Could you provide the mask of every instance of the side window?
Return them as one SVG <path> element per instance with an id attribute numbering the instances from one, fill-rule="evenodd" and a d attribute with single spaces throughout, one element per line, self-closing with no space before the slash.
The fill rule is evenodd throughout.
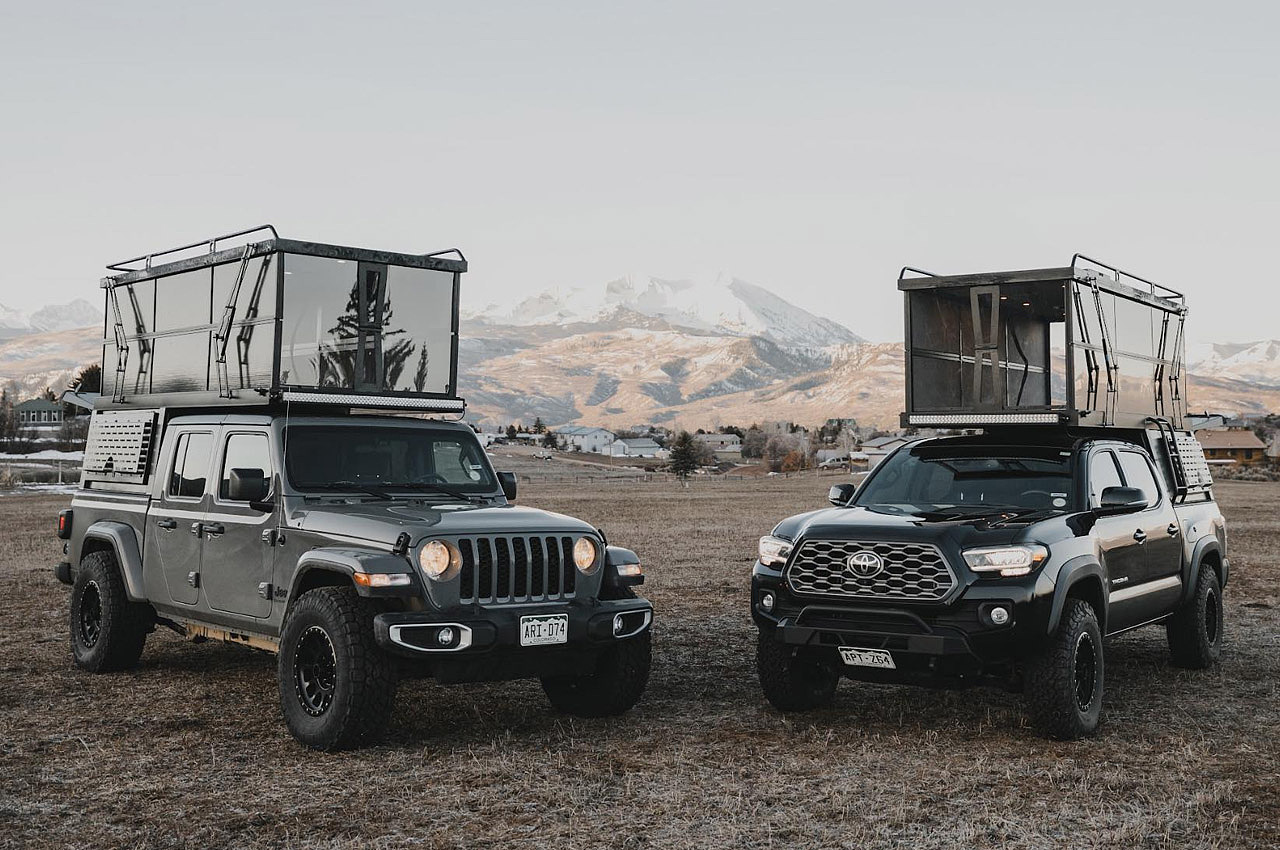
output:
<path id="1" fill-rule="evenodd" d="M 272 468 L 268 437 L 260 433 L 241 433 L 230 435 L 227 439 L 219 486 L 218 497 L 225 500 L 229 493 L 231 469 L 260 469 L 268 479 L 272 474 Z"/>
<path id="2" fill-rule="evenodd" d="M 201 498 L 204 493 L 212 446 L 212 435 L 208 433 L 185 433 L 180 435 L 176 449 L 167 493 L 170 497 L 185 498 Z"/>
<path id="3" fill-rule="evenodd" d="M 1090 462 L 1090 469 L 1089 473 L 1091 502 L 1095 506 L 1100 504 L 1102 491 L 1108 487 L 1117 486 L 1122 486 L 1122 480 L 1113 455 L 1111 451 L 1101 451 L 1094 454 Z"/>
<path id="4" fill-rule="evenodd" d="M 1160 500 L 1161 494 L 1147 460 L 1141 455 L 1135 452 L 1123 451 L 1119 453 L 1120 465 L 1128 486 L 1137 488 L 1143 491 L 1149 502 L 1153 505 Z"/>

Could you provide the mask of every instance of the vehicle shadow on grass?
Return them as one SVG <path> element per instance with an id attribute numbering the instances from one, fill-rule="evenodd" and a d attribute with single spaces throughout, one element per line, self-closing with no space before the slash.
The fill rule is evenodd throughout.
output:
<path id="1" fill-rule="evenodd" d="M 442 686 L 429 679 L 402 680 L 384 747 L 483 746 L 523 736 L 542 746 L 557 738 L 585 734 L 662 735 L 669 739 L 697 740 L 704 737 L 748 735 L 784 738 L 801 730 L 883 736 L 942 733 L 965 736 L 1002 728 L 1035 736 L 1024 713 L 1021 694 L 990 686 L 953 690 L 842 681 L 832 707 L 784 716 L 765 702 L 749 664 L 711 664 L 697 672 L 656 659 L 646 696 L 621 718 L 580 719 L 553 710 L 536 680 Z M 247 648 L 210 642 L 194 646 L 176 638 L 156 639 L 152 636 L 134 685 L 145 689 L 154 675 L 179 676 L 188 686 L 212 695 L 224 690 L 229 697 L 260 694 L 263 713 L 275 712 L 276 657 Z M 1109 640 L 1107 687 L 1102 735 L 1122 717 L 1126 727 L 1160 719 L 1159 703 L 1178 698 L 1189 685 L 1187 672 L 1171 667 L 1160 629 Z"/>

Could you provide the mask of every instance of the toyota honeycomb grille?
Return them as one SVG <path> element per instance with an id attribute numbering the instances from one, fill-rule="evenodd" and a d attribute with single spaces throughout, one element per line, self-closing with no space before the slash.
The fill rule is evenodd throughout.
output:
<path id="1" fill-rule="evenodd" d="M 957 584 L 956 577 L 939 549 L 932 544 L 829 540 L 810 540 L 803 543 L 787 570 L 786 579 L 791 590 L 798 595 L 837 597 L 855 599 L 930 602 L 942 601 Z M 883 566 L 876 574 L 864 577 L 855 574 L 848 566 L 849 557 L 859 552 L 872 552 L 881 559 Z"/>

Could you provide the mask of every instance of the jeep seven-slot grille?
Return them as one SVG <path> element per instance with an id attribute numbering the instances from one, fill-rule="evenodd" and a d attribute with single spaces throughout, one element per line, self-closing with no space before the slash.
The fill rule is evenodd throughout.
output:
<path id="1" fill-rule="evenodd" d="M 462 557 L 460 573 L 460 600 L 464 602 L 493 603 L 498 602 L 523 602 L 566 599 L 574 597 L 577 573 L 572 557 L 574 539 L 566 536 L 523 536 L 464 537 L 457 541 Z"/>
<path id="2" fill-rule="evenodd" d="M 803 543 L 788 568 L 786 578 L 793 592 L 798 594 L 876 600 L 932 602 L 943 600 L 955 586 L 956 578 L 941 552 L 931 544 L 864 541 L 812 540 Z M 850 565 L 850 557 L 860 553 L 871 553 L 879 558 L 879 570 L 874 569 L 875 559 L 864 557 L 858 560 L 872 562 L 873 566 Z"/>

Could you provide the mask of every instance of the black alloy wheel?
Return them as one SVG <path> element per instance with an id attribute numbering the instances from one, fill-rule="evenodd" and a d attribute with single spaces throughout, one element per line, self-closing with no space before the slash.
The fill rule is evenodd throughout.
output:
<path id="1" fill-rule="evenodd" d="M 337 671 L 337 661 L 332 642 L 321 626 L 311 626 L 304 633 L 299 643 L 294 660 L 294 679 L 299 701 L 306 712 L 315 718 L 325 713 L 332 704 L 336 687 Z"/>
<path id="2" fill-rule="evenodd" d="M 1076 707 L 1082 713 L 1090 711 L 1098 686 L 1098 676 L 1097 653 L 1092 636 L 1088 631 L 1081 631 L 1077 639 L 1073 666 Z"/>
<path id="3" fill-rule="evenodd" d="M 87 650 L 96 646 L 102 631 L 102 604 L 101 593 L 96 581 L 90 580 L 85 585 L 81 593 L 77 626 L 81 643 Z"/>

